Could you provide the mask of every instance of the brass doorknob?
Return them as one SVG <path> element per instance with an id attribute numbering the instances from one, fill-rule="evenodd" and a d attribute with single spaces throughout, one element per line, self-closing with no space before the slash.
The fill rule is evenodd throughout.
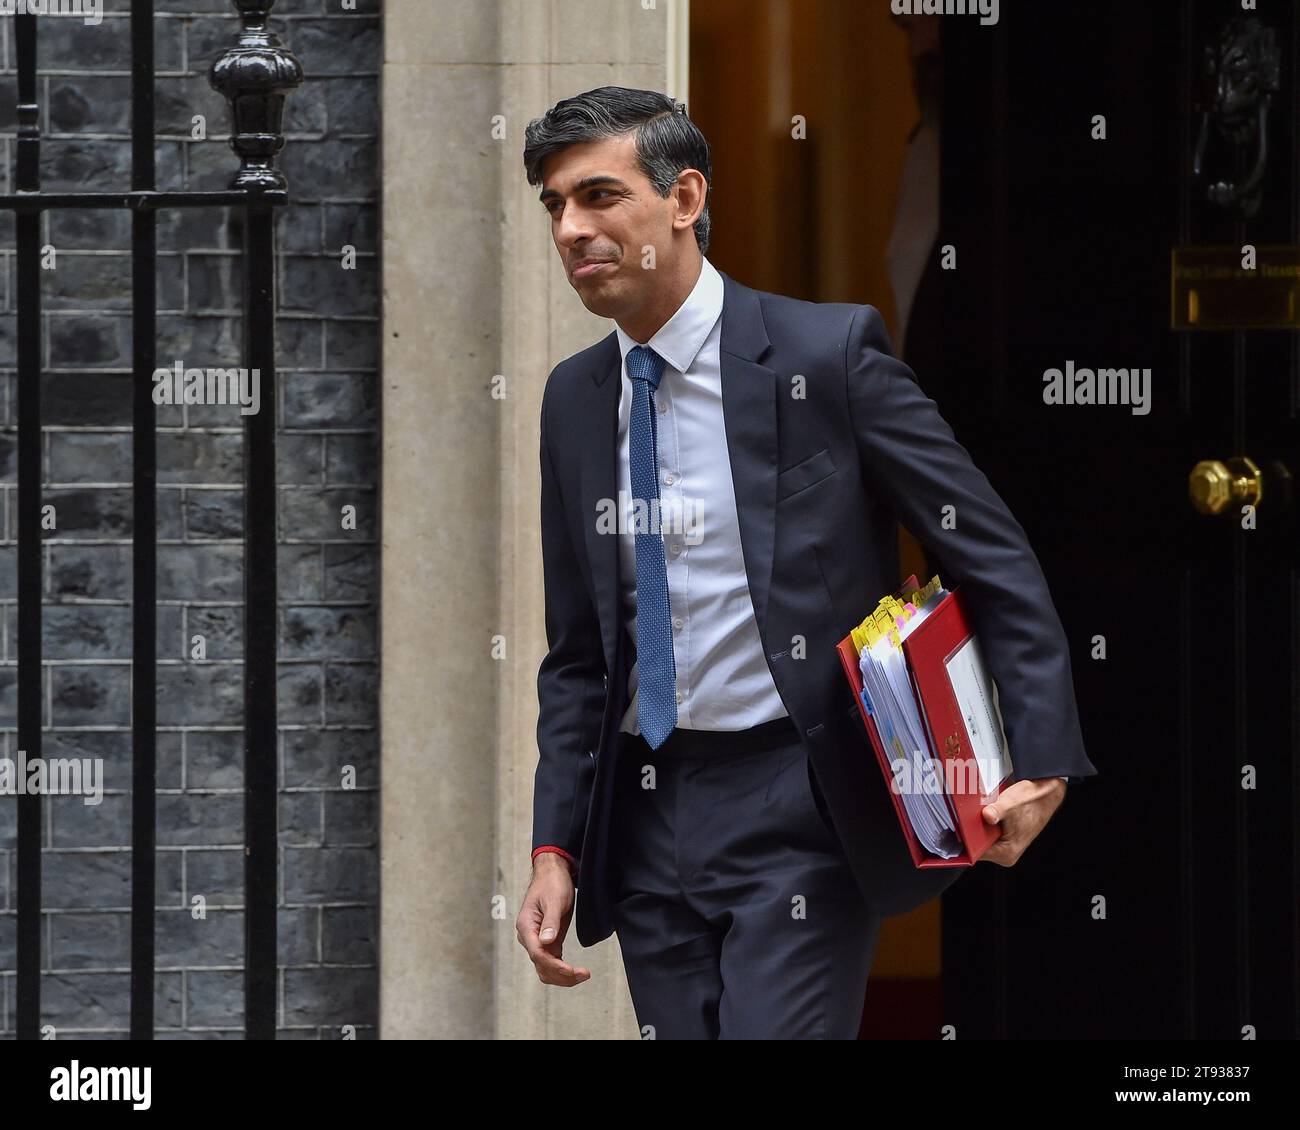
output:
<path id="1" fill-rule="evenodd" d="M 1246 504 L 1258 506 L 1263 495 L 1263 482 L 1259 467 L 1249 458 L 1243 456 L 1222 460 L 1202 460 L 1195 465 L 1189 475 L 1189 495 L 1194 506 L 1202 513 L 1215 515 L 1223 513 L 1231 507 L 1237 508 Z"/>

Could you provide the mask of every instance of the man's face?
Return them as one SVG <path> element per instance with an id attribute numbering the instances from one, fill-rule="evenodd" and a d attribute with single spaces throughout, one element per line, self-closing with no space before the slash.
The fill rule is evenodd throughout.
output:
<path id="1" fill-rule="evenodd" d="M 671 275 L 678 244 L 674 240 L 674 220 L 682 211 L 678 188 L 662 199 L 636 164 L 634 136 L 630 135 L 571 145 L 548 158 L 543 167 L 541 202 L 549 214 L 553 238 L 569 280 L 587 308 L 599 316 L 616 318 L 644 306 L 656 281 L 654 272 L 644 268 L 645 248 L 653 246 L 655 270 Z"/>

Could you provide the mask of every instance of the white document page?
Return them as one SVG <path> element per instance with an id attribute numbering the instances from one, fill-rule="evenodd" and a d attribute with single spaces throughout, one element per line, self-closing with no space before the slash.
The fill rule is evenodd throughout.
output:
<path id="1" fill-rule="evenodd" d="M 982 791 L 985 796 L 992 794 L 1012 770 L 1008 747 L 996 698 L 996 689 L 978 648 L 976 638 L 972 637 L 957 649 L 944 663 L 966 730 L 969 752 L 976 758 Z"/>

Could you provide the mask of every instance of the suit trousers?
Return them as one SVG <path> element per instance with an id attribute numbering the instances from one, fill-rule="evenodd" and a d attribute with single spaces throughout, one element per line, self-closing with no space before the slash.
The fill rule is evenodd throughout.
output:
<path id="1" fill-rule="evenodd" d="M 738 732 L 676 731 L 654 752 L 639 735 L 620 733 L 610 837 L 614 924 L 643 1039 L 856 1039 L 882 919 L 862 896 L 828 816 L 804 745 L 788 718 Z"/>

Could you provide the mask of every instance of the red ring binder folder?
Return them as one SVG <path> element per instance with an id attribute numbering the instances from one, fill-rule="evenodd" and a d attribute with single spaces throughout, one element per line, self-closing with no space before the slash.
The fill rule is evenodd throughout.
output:
<path id="1" fill-rule="evenodd" d="M 895 771 L 872 714 L 864 701 L 864 686 L 859 663 L 859 652 L 851 633 L 836 648 L 888 789 L 913 861 L 918 868 L 972 866 L 1001 835 L 1001 828 L 984 822 L 981 809 L 998 795 L 1012 773 L 1008 761 L 979 764 L 971 734 L 948 669 L 948 663 L 969 645 L 979 648 L 960 589 L 955 588 L 942 597 L 932 611 L 901 642 L 918 711 L 926 726 L 929 749 L 923 752 L 935 766 L 942 765 L 941 781 L 962 850 L 950 859 L 931 853 L 919 840 L 897 787 Z M 1007 769 L 987 792 L 983 778 L 990 764 Z M 895 595 L 901 597 L 920 588 L 911 575 Z M 1007 748 L 999 717 L 994 720 L 1004 759 Z"/>

